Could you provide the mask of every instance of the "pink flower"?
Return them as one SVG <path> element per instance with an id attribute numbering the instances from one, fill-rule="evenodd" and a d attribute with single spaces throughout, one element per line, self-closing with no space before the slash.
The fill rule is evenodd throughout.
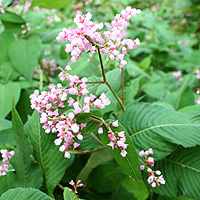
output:
<path id="1" fill-rule="evenodd" d="M 73 186 L 75 185 L 75 184 L 73 180 L 72 180 L 68 183 Z"/>
<path id="2" fill-rule="evenodd" d="M 126 157 L 127 153 L 127 151 L 123 150 L 121 152 L 122 157 Z"/>
<path id="3" fill-rule="evenodd" d="M 145 168 L 145 165 L 141 165 L 140 168 L 142 170 L 146 169 Z"/>
<path id="4" fill-rule="evenodd" d="M 119 126 L 118 121 L 117 119 L 116 121 L 111 123 L 113 125 L 111 126 L 118 127 Z"/>
<path id="5" fill-rule="evenodd" d="M 104 128 L 100 127 L 98 129 L 98 134 L 103 134 L 103 129 Z"/>

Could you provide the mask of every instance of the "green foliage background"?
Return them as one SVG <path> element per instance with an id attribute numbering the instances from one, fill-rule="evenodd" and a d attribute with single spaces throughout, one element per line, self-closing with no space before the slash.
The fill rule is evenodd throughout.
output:
<path id="1" fill-rule="evenodd" d="M 133 199 L 142 200 L 149 199 L 162 200 L 166 199 L 181 200 L 200 199 L 200 162 L 199 158 L 200 138 L 200 105 L 196 104 L 196 100 L 200 97 L 196 92 L 200 86 L 195 71 L 200 68 L 200 4 L 198 0 L 142 0 L 109 0 L 90 1 L 88 5 L 84 1 L 54 0 L 32 0 L 32 5 L 27 11 L 23 7 L 26 1 L 20 0 L 15 4 L 11 4 L 13 0 L 2 0 L 2 8 L 7 9 L 5 13 L 0 13 L 0 148 L 14 149 L 16 153 L 11 162 L 13 168 L 9 171 L 7 176 L 0 177 L 0 200 L 21 199 L 27 200 L 36 199 L 74 199 L 73 195 L 69 190 L 69 181 L 81 179 L 85 186 L 79 190 L 79 199 L 96 200 L 112 200 Z M 92 12 L 94 22 L 111 22 L 114 16 L 127 6 L 131 6 L 142 10 L 141 14 L 131 19 L 126 38 L 139 38 L 141 42 L 137 49 L 130 51 L 126 57 L 128 63 L 124 71 L 125 112 L 121 111 L 117 101 L 106 85 L 102 84 L 90 85 L 88 90 L 98 96 L 104 91 L 112 103 L 96 115 L 110 121 L 119 119 L 120 125 L 115 131 L 124 130 L 129 144 L 128 153 L 125 159 L 121 157 L 120 152 L 107 148 L 108 139 L 106 134 L 98 136 L 97 132 L 98 123 L 88 122 L 87 128 L 83 130 L 84 138 L 78 150 L 86 152 L 82 155 L 75 154 L 69 159 L 64 159 L 63 155 L 53 143 L 56 137 L 53 133 L 46 134 L 39 123 L 39 114 L 31 109 L 29 97 L 35 89 L 46 90 L 49 83 L 58 83 L 58 69 L 52 77 L 42 71 L 34 76 L 35 67 L 43 67 L 41 63 L 43 59 L 50 60 L 55 59 L 57 66 L 64 68 L 70 60 L 70 56 L 64 52 L 65 44 L 58 42 L 55 38 L 62 29 L 70 26 L 74 27 L 73 19 L 76 11 L 75 5 L 79 5 L 79 9 L 84 13 Z M 167 184 L 152 189 L 147 183 L 145 174 L 141 177 L 139 166 L 143 162 L 138 157 L 138 151 L 153 148 L 156 161 L 155 169 L 161 170 Z M 71 74 L 88 77 L 89 81 L 102 81 L 99 65 L 98 56 L 94 56 L 88 62 L 89 54 L 85 52 L 80 61 L 73 64 Z M 103 57 L 107 80 L 121 99 L 122 96 L 121 72 L 116 63 Z M 175 71 L 181 71 L 183 80 L 179 81 L 171 74 Z M 23 26 L 27 23 L 31 29 L 22 35 Z M 92 138 L 99 137 L 106 147 L 102 146 Z M 89 116 L 76 116 L 81 120 L 87 120 Z M 40 11 L 34 10 L 35 6 L 40 6 Z"/>

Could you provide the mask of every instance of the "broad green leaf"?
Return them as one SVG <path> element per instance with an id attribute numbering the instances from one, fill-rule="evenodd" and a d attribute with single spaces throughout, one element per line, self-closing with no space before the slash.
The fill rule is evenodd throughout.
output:
<path id="1" fill-rule="evenodd" d="M 148 197 L 149 196 L 149 192 L 146 186 L 143 182 L 138 182 L 134 181 L 130 178 L 127 176 L 125 176 L 121 184 L 124 188 L 125 188 L 136 197 L 137 200 L 146 200 Z"/>
<path id="2" fill-rule="evenodd" d="M 131 84 L 133 88 L 132 93 L 133 91 L 133 95 L 134 97 L 137 93 L 139 89 L 140 83 L 140 81 L 142 77 L 141 75 L 140 77 L 136 78 L 132 80 L 131 79 Z"/>
<path id="3" fill-rule="evenodd" d="M 71 159 L 65 159 L 63 153 L 59 151 L 59 147 L 55 146 L 54 141 L 57 137 L 56 138 L 56 134 L 51 134 L 53 133 L 46 134 L 43 128 L 41 127 L 39 119 L 39 115 L 37 111 L 35 111 L 25 126 L 28 135 L 30 139 L 31 143 L 33 147 L 33 153 L 35 158 L 37 162 L 41 164 L 43 172 L 43 188 L 46 189 L 49 195 L 52 195 L 55 187 L 60 181 L 64 175 L 65 172 L 67 168 L 73 161 L 73 154 Z"/>
<path id="4" fill-rule="evenodd" d="M 23 123 L 26 123 L 28 119 L 28 116 L 33 114 L 33 109 L 31 109 L 30 95 L 33 93 L 33 90 L 27 89 L 23 89 L 25 90 L 22 90 L 21 94 L 20 99 L 16 107 L 16 108 L 18 111 L 20 117 Z"/>
<path id="5" fill-rule="evenodd" d="M 0 84 L 0 95 L 0 118 L 4 118 L 8 115 L 12 108 L 12 104 L 13 98 L 14 96 L 15 103 L 16 105 L 18 101 L 20 96 L 21 89 L 19 84 L 15 82 L 10 82 L 4 85 Z"/>
<path id="6" fill-rule="evenodd" d="M 170 94 L 164 99 L 164 101 L 169 103 L 176 109 L 174 110 L 178 110 L 185 107 L 186 106 L 194 105 L 195 100 L 194 97 L 192 89 L 189 86 L 184 89 L 182 91 L 181 88 L 177 91 Z"/>
<path id="7" fill-rule="evenodd" d="M 85 113 L 79 113 L 75 115 L 75 117 L 77 121 L 77 123 L 81 124 L 79 123 L 85 123 L 92 114 L 93 113 L 87 113 L 83 112 Z"/>
<path id="8" fill-rule="evenodd" d="M 170 200 L 193 200 L 195 199 L 184 196 L 179 196 L 177 197 L 170 197 Z M 169 197 L 167 196 L 158 195 L 160 196 L 156 199 L 159 200 L 169 200 Z"/>
<path id="9" fill-rule="evenodd" d="M 40 33 L 40 35 L 42 43 L 49 43 L 53 40 L 55 40 L 56 36 L 63 30 L 61 29 L 56 29 L 49 31 L 49 29 L 48 29 L 44 32 Z M 66 56 L 66 51 L 65 54 Z"/>
<path id="10" fill-rule="evenodd" d="M 106 149 L 101 149 L 97 151 L 92 153 L 88 160 L 86 164 L 82 169 L 77 178 L 79 181 L 79 179 L 83 181 L 82 182 L 86 183 L 86 181 L 90 173 L 93 169 L 99 165 L 104 164 L 112 160 L 113 158 L 110 154 Z"/>
<path id="11" fill-rule="evenodd" d="M 129 75 L 134 77 L 140 75 L 144 76 L 145 77 L 150 78 L 148 74 L 145 72 L 139 67 L 139 63 L 130 59 L 129 58 L 127 62 L 126 68 L 129 74 Z"/>
<path id="12" fill-rule="evenodd" d="M 126 142 L 124 143 L 128 144 L 128 146 L 126 150 L 127 151 L 127 155 L 124 157 L 122 157 L 120 148 L 114 149 L 107 145 L 108 143 L 109 145 L 110 141 L 108 137 L 108 131 L 106 127 L 104 125 L 103 128 L 103 134 L 99 134 L 99 136 L 101 140 L 114 158 L 123 169 L 126 174 L 132 177 L 133 180 L 140 181 L 141 179 L 141 172 L 138 158 L 138 154 L 136 152 L 131 138 L 124 127 L 120 124 L 119 123 L 119 127 L 111 127 L 112 130 L 115 134 L 116 130 L 118 132 L 124 131 L 124 133 L 126 137 Z M 107 123 L 111 121 L 114 121 L 112 120 L 107 120 Z"/>
<path id="13" fill-rule="evenodd" d="M 98 130 L 99 123 L 94 121 L 89 120 L 85 123 L 87 123 L 87 126 L 83 128 L 81 132 L 82 132 L 83 136 L 84 135 L 91 133 L 92 133 Z M 102 117 L 102 112 L 100 108 L 98 111 L 99 112 L 94 112 L 94 114 L 95 116 Z"/>
<path id="14" fill-rule="evenodd" d="M 134 195 L 134 194 L 130 192 L 125 188 L 120 185 L 120 182 L 119 182 L 116 188 L 112 192 L 111 200 L 120 200 L 125 199 L 130 200 L 128 199 L 133 200 L 137 200 Z"/>
<path id="15" fill-rule="evenodd" d="M 188 76 L 187 79 L 180 88 L 176 91 L 168 95 L 164 100 L 164 101 L 169 103 L 176 109 L 174 110 L 178 110 L 186 106 L 194 105 L 194 97 L 193 92 L 189 85 L 191 77 L 192 76 Z"/>
<path id="16" fill-rule="evenodd" d="M 68 5 L 74 1 L 72 0 L 73 1 L 65 0 L 67 1 L 59 0 L 56 1 L 52 0 L 33 0 L 32 2 L 32 6 L 38 6 L 43 8 L 54 9 L 58 9 L 66 7 Z"/>
<path id="17" fill-rule="evenodd" d="M 200 138 L 199 131 L 200 133 L 199 117 L 198 113 L 191 115 L 181 113 L 158 106 L 146 103 L 141 103 L 134 105 L 130 106 L 120 117 L 120 121 L 126 128 L 129 133 L 133 139 L 133 143 L 139 151 L 143 150 L 147 150 L 152 147 L 155 152 L 154 158 L 160 159 L 170 154 L 176 148 L 176 144 L 181 145 L 185 147 L 192 147 L 198 145 L 200 142 Z"/>
<path id="18" fill-rule="evenodd" d="M 161 171 L 166 182 L 166 184 L 155 188 L 155 192 L 170 197 L 182 195 L 192 198 L 196 199 L 200 199 L 200 165 L 199 156 L 200 146 L 196 146 L 198 147 L 184 149 L 184 148 L 180 147 L 168 157 L 156 162 L 155 168 L 160 170 Z"/>
<path id="19" fill-rule="evenodd" d="M 7 62 L 3 63 L 0 67 L 0 78 L 1 82 L 5 84 L 6 83 L 9 81 L 14 81 L 19 75 L 19 73 L 13 68 L 9 62 Z"/>
<path id="20" fill-rule="evenodd" d="M 46 14 L 45 12 L 41 12 L 30 10 L 28 11 L 30 12 L 26 12 L 24 16 L 24 20 L 25 19 L 28 24 L 29 22 L 30 27 L 35 27 L 39 26 L 45 22 L 44 20 L 46 19 Z M 32 31 L 35 32 L 35 31 L 37 32 L 38 30 L 37 29 Z M 50 30 L 49 32 L 51 32 Z"/>
<path id="21" fill-rule="evenodd" d="M 33 151 L 30 142 L 23 124 L 13 104 L 12 113 L 12 117 L 13 129 L 15 133 L 15 138 L 17 145 L 16 149 L 15 150 L 15 154 L 11 160 L 11 163 L 14 168 L 16 172 L 16 177 L 17 185 L 15 186 L 20 186 L 25 188 L 28 187 L 40 188 L 42 183 L 42 170 L 39 164 L 35 162 L 32 155 Z"/>
<path id="22" fill-rule="evenodd" d="M 13 0 L 3 0 L 2 3 L 2 7 L 5 8 L 12 3 Z"/>
<path id="23" fill-rule="evenodd" d="M 0 38 L 0 65 L 5 62 L 9 61 L 9 56 L 8 54 L 10 45 L 15 41 L 15 39 L 12 33 L 4 31 L 1 35 Z"/>
<path id="24" fill-rule="evenodd" d="M 0 133 L 0 148 L 6 148 L 8 146 L 12 146 L 16 145 L 16 143 L 14 139 L 14 132 L 12 128 L 8 128 L 10 129 L 1 130 Z"/>
<path id="25" fill-rule="evenodd" d="M 188 106 L 182 108 L 179 110 L 178 111 L 182 113 L 189 113 L 196 112 L 200 112 L 200 105 L 198 104 L 194 105 Z"/>
<path id="26" fill-rule="evenodd" d="M 150 54 L 149 56 L 145 57 L 139 64 L 141 68 L 145 71 L 147 71 L 149 68 L 151 63 L 152 57 Z"/>
<path id="27" fill-rule="evenodd" d="M 12 64 L 18 72 L 24 76 L 25 78 L 31 82 L 33 73 L 36 66 L 38 57 L 40 53 L 41 43 L 39 36 L 33 35 L 35 36 L 31 36 L 28 40 L 21 39 L 13 43 L 10 47 L 9 54 L 11 61 Z"/>
<path id="28" fill-rule="evenodd" d="M 80 198 L 75 197 L 74 193 L 70 192 L 70 188 L 66 187 L 64 189 L 64 193 L 63 194 L 64 200 L 80 200 Z"/>
<path id="29" fill-rule="evenodd" d="M 4 119 L 0 119 L 0 131 L 7 129 L 12 128 L 12 124 L 11 121 Z"/>
<path id="30" fill-rule="evenodd" d="M 19 83 L 22 90 L 23 89 L 27 89 L 31 87 L 32 86 L 36 87 L 37 89 L 39 86 L 39 85 L 38 81 L 34 80 L 32 81 L 32 85 L 29 81 L 25 80 L 18 80 L 17 83 Z"/>
<path id="31" fill-rule="evenodd" d="M 20 16 L 14 13 L 10 12 L 4 12 L 6 13 L 1 14 L 3 13 L 0 13 L 0 20 L 7 22 L 15 23 L 20 24 L 25 23 L 24 19 Z"/>
<path id="32" fill-rule="evenodd" d="M 15 187 L 15 184 L 17 188 L 18 187 L 16 183 L 17 182 L 16 178 L 17 179 L 15 172 L 11 171 L 13 172 L 6 173 L 8 174 L 5 176 L 1 176 L 0 179 L 0 186 L 1 184 L 0 191 L 0 195 L 1 195 L 10 189 Z"/>
<path id="33" fill-rule="evenodd" d="M 0 200 L 51 200 L 53 199 L 49 197 L 49 196 L 44 193 L 43 194 L 40 190 L 33 188 L 14 188 L 16 189 L 11 189 L 4 193 L 0 198 Z"/>
<path id="34" fill-rule="evenodd" d="M 164 97 L 165 93 L 165 89 L 163 84 L 161 83 L 163 82 L 153 83 L 148 82 L 142 86 L 143 91 L 149 96 L 153 98 L 160 99 Z"/>
<path id="35" fill-rule="evenodd" d="M 119 169 L 119 167 L 117 164 L 111 163 L 107 163 L 109 164 L 105 164 L 97 166 L 90 174 L 89 176 L 88 185 L 96 190 L 97 192 L 102 193 L 109 192 L 115 189 L 118 184 L 118 183 L 123 177 L 123 175 Z"/>
<path id="36" fill-rule="evenodd" d="M 157 101 L 152 103 L 155 105 L 156 105 L 169 109 L 174 110 L 174 107 L 170 104 L 166 102 L 161 101 Z"/>
<path id="37" fill-rule="evenodd" d="M 19 23 L 15 23 L 6 21 L 1 20 L 3 21 L 1 21 L 5 30 L 5 32 L 7 32 L 8 34 L 8 32 L 16 34 L 21 34 L 22 30 L 23 30 L 21 26 L 23 24 Z"/>
<path id="38" fill-rule="evenodd" d="M 76 62 L 77 63 L 72 63 L 71 66 L 72 70 L 70 72 L 71 75 L 77 75 L 77 74 L 81 77 L 85 76 L 89 77 L 87 76 L 101 76 L 101 73 L 100 68 L 96 62 L 99 62 L 94 58 L 96 57 L 92 58 L 96 61 L 93 62 L 93 61 L 88 62 L 89 54 L 85 53 L 84 52 L 82 56 L 81 54 L 81 59 Z"/>
<path id="39" fill-rule="evenodd" d="M 78 148 L 79 150 L 83 150 L 86 151 L 101 147 L 101 145 L 93 138 L 98 137 L 93 133 L 91 133 L 83 136 L 83 140 L 78 142 L 80 145 Z"/>

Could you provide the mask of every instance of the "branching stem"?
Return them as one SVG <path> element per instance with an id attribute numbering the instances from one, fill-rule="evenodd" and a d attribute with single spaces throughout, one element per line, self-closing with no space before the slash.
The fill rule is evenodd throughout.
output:
<path id="1" fill-rule="evenodd" d="M 102 76 L 103 76 L 104 83 L 106 83 L 106 84 L 117 100 L 121 107 L 124 112 L 125 108 L 121 100 L 117 94 L 113 89 L 109 83 L 107 82 L 105 73 L 103 64 L 101 56 L 99 47 L 97 45 L 98 52 L 100 63 L 101 68 L 102 72 Z"/>

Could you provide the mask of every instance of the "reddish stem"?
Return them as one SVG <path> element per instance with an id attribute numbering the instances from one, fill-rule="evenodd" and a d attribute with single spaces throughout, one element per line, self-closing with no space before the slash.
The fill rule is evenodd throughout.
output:
<path id="1" fill-rule="evenodd" d="M 95 82 L 86 82 L 86 84 L 90 84 L 99 83 L 106 83 L 103 81 L 97 81 Z"/>

